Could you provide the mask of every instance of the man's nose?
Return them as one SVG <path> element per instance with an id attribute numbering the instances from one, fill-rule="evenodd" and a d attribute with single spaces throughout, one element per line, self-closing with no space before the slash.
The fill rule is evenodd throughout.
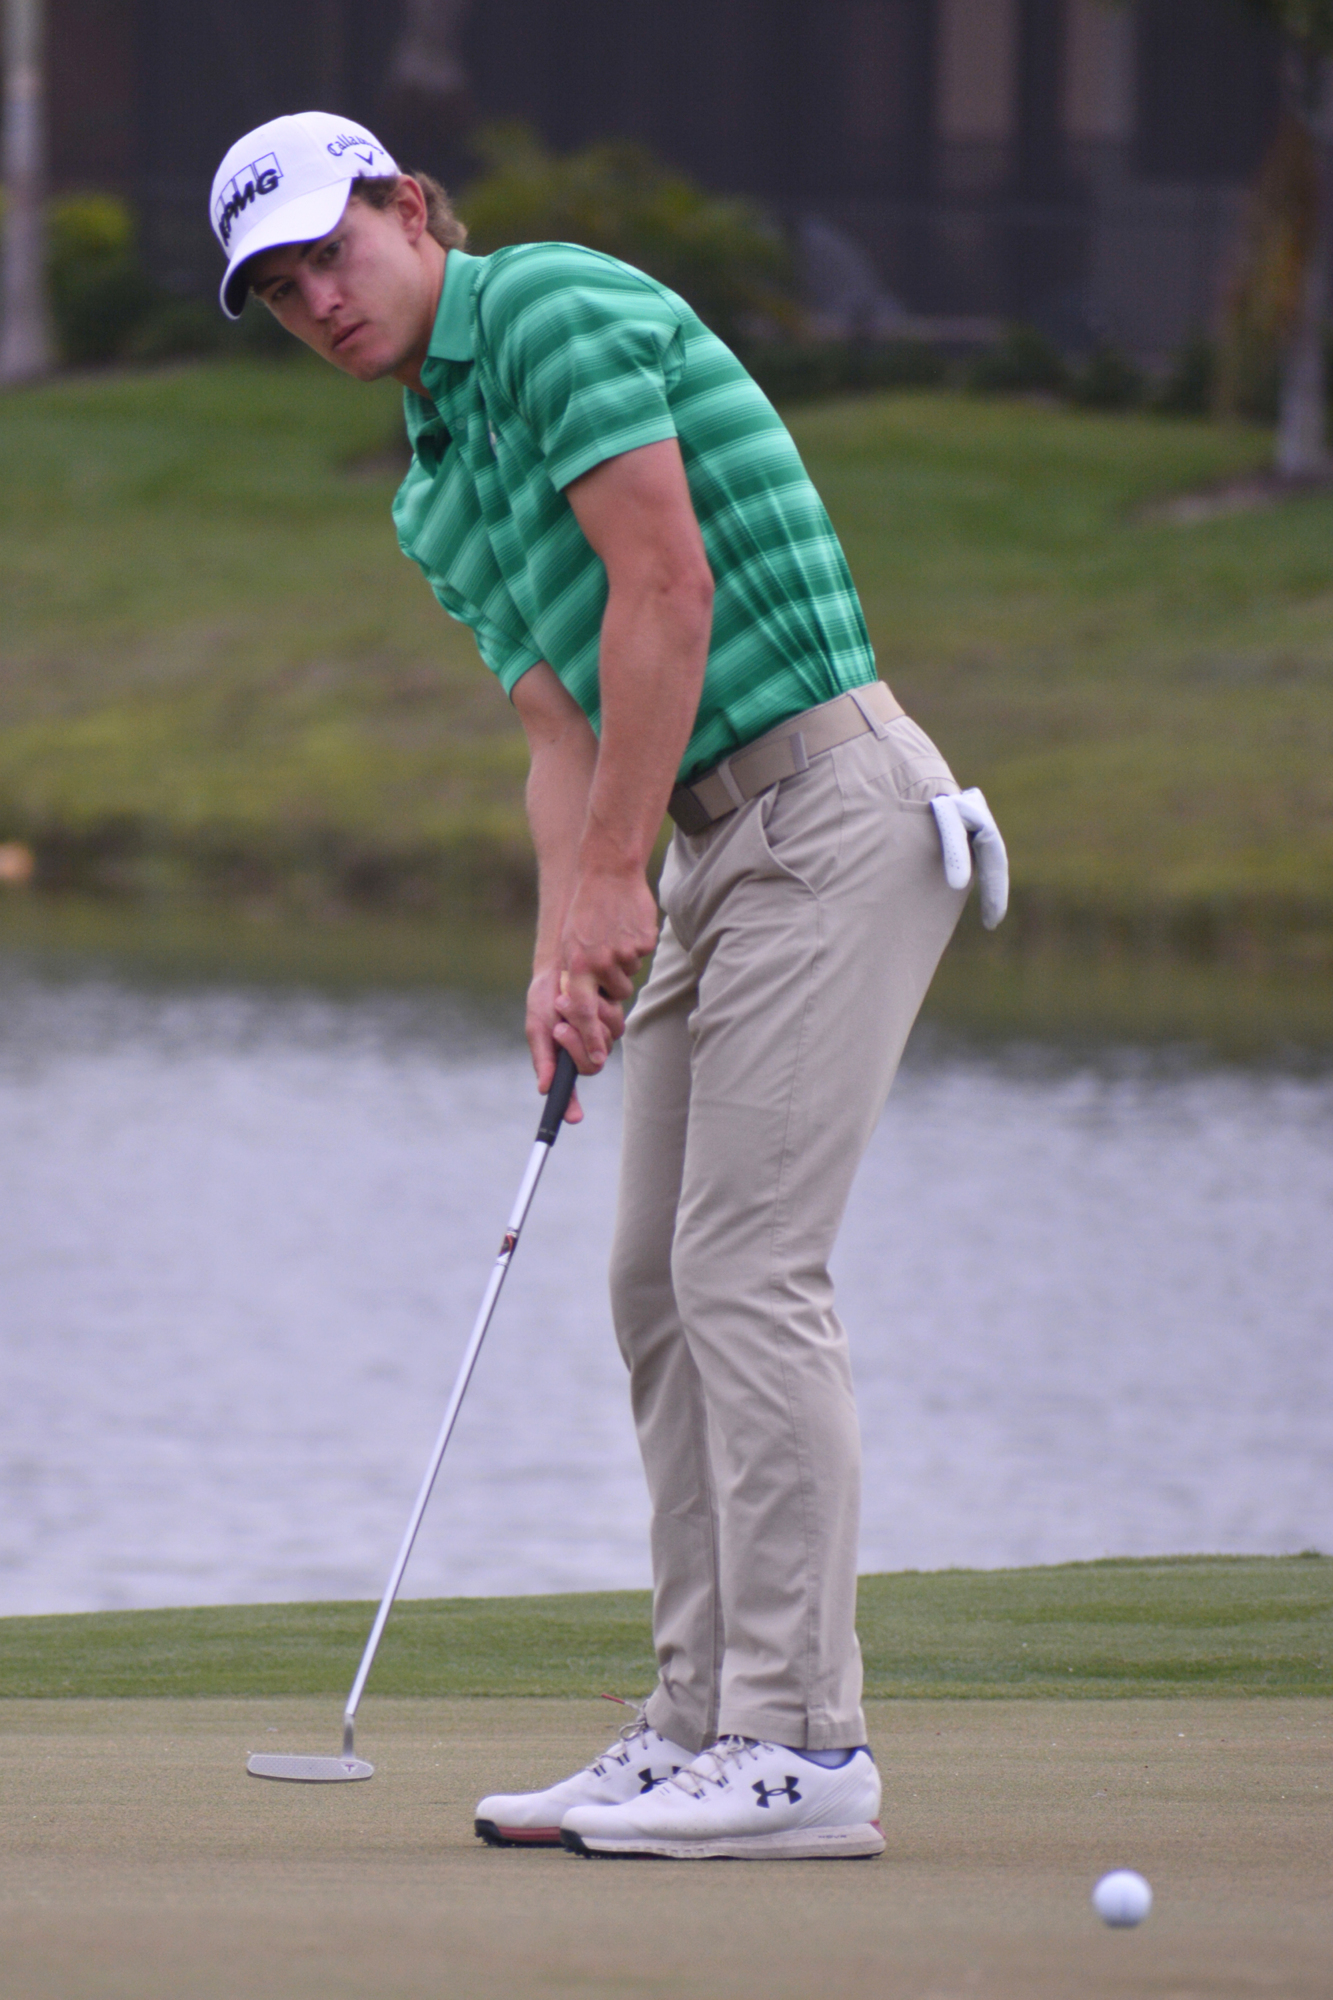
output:
<path id="1" fill-rule="evenodd" d="M 341 302 L 339 289 L 332 277 L 316 273 L 306 273 L 305 293 L 307 308 L 314 319 L 321 322 L 329 317 Z"/>

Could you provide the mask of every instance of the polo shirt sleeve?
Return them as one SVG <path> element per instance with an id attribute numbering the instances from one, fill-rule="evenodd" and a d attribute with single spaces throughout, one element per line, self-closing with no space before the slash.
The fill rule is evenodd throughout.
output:
<path id="1" fill-rule="evenodd" d="M 495 675 L 509 697 L 519 679 L 543 658 L 541 650 L 530 639 L 505 630 L 504 626 L 481 609 L 465 603 L 453 589 L 432 579 L 432 589 L 438 602 L 450 617 L 469 627 L 473 634 L 484 665 Z"/>
<path id="2" fill-rule="evenodd" d="M 497 628 L 481 621 L 472 627 L 483 662 L 499 681 L 507 696 L 512 696 L 515 685 L 542 657 L 541 651 L 531 645 L 517 642 Z"/>
<path id="3" fill-rule="evenodd" d="M 532 433 L 553 484 L 560 489 L 608 458 L 678 435 L 667 397 L 682 367 L 683 335 L 679 316 L 664 290 L 615 260 L 561 246 L 564 256 L 549 256 L 488 290 L 480 311 L 500 384 Z"/>

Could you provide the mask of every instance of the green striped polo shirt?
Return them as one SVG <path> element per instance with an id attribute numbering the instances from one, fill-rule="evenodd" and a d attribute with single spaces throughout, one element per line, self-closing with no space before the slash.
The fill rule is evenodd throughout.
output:
<path id="1" fill-rule="evenodd" d="M 512 246 L 480 259 L 450 249 L 441 301 L 422 377 L 427 397 L 406 391 L 406 422 L 414 457 L 392 509 L 401 547 L 422 568 L 444 610 L 473 629 L 484 661 L 508 692 L 539 659 L 547 661 L 597 730 L 599 725 L 598 648 L 607 591 L 606 569 L 584 537 L 562 489 L 601 462 L 652 442 L 677 437 L 715 586 L 711 643 L 701 701 L 678 776 L 688 780 L 788 716 L 875 678 L 875 664 L 859 602 L 840 544 L 784 424 L 740 363 L 682 299 L 646 275 L 611 257 L 564 243 Z"/>

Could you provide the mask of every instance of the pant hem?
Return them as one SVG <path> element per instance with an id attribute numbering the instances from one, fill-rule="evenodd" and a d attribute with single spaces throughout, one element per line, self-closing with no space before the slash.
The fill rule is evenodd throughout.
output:
<path id="1" fill-rule="evenodd" d="M 775 1743 L 792 1749 L 833 1750 L 857 1748 L 867 1742 L 865 1716 L 859 1709 L 844 1719 L 777 1711 L 726 1709 L 720 1719 L 718 1735 L 737 1735 Z"/>
<path id="2" fill-rule="evenodd" d="M 717 1732 L 708 1733 L 707 1725 L 691 1719 L 674 1705 L 669 1695 L 659 1688 L 648 1700 L 644 1707 L 645 1720 L 659 1735 L 689 1751 L 696 1756 L 716 1738 Z"/>

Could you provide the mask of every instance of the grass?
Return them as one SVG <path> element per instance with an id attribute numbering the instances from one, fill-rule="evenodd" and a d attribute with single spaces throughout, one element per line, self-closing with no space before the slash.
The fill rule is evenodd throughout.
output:
<path id="1" fill-rule="evenodd" d="M 164 888 L 179 882 L 300 899 L 430 903 L 460 884 L 480 882 L 488 904 L 522 902 L 529 876 L 520 791 L 525 758 L 511 713 L 471 646 L 397 552 L 387 514 L 394 478 L 375 458 L 395 425 L 396 390 L 361 387 L 302 359 L 72 378 L 0 398 L 0 592 L 7 610 L 0 662 L 0 833 L 36 840 L 47 880 Z M 944 746 L 964 782 L 983 782 L 1011 842 L 1018 935 L 1055 933 L 1321 958 L 1333 929 L 1333 496 L 1313 494 L 1261 512 L 1181 525 L 1143 513 L 1146 502 L 1244 472 L 1267 459 L 1265 435 L 1190 423 L 916 393 L 837 400 L 791 413 L 792 430 L 848 548 L 885 678 Z"/>
<path id="2" fill-rule="evenodd" d="M 971 1698 L 1333 1694 L 1333 1559 L 1202 1557 L 1107 1561 L 1023 1570 L 892 1574 L 861 1579 L 859 1617 L 869 1698 L 946 1696 Z M 372 1607 L 354 1602 L 69 1615 L 0 1620 L 0 1697 L 344 1695 L 369 1626 Z M 408 1600 L 396 1608 L 375 1668 L 371 1691 L 382 1695 L 539 1696 L 640 1695 L 654 1680 L 646 1591 L 502 1599 Z"/>

